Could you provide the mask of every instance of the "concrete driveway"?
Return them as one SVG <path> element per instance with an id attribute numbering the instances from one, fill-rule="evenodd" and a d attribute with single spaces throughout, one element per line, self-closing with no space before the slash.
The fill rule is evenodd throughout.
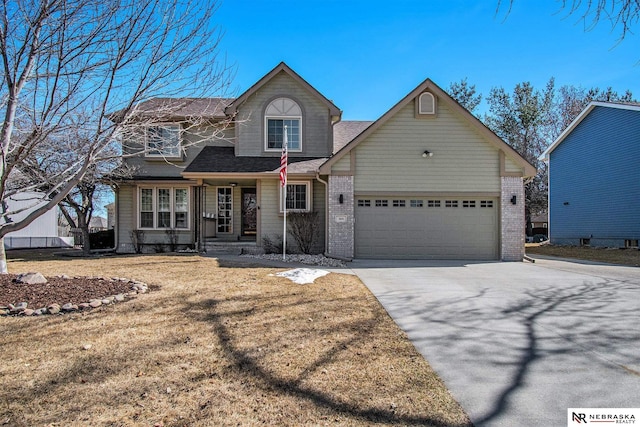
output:
<path id="1" fill-rule="evenodd" d="M 567 408 L 640 408 L 640 268 L 586 264 L 539 258 L 536 263 L 509 263 L 437 261 L 399 261 L 355 260 L 351 267 L 374 294 L 440 376 L 477 426 L 567 426 Z"/>

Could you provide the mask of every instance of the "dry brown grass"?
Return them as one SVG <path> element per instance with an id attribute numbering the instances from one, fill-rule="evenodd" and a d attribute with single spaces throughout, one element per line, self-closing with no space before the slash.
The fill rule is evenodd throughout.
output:
<path id="1" fill-rule="evenodd" d="M 130 301 L 80 314 L 31 318 L 0 317 L 0 341 L 3 361 L 0 365 L 0 422 L 10 425 L 175 426 L 253 425 L 431 425 L 470 426 L 469 419 L 425 361 L 357 277 L 332 273 L 309 285 L 299 285 L 272 275 L 280 269 L 221 266 L 216 259 L 193 256 L 165 255 L 106 257 L 98 260 L 72 259 L 50 259 L 45 254 L 36 261 L 16 258 L 9 262 L 10 272 L 37 270 L 45 274 L 101 275 L 127 277 L 146 282 L 157 288 Z"/>
<path id="2" fill-rule="evenodd" d="M 568 246 L 560 246 L 545 244 L 527 244 L 526 253 L 534 255 L 537 254 L 564 258 L 568 258 L 592 261 L 616 264 L 640 267 L 640 251 L 637 249 L 600 248 Z"/>

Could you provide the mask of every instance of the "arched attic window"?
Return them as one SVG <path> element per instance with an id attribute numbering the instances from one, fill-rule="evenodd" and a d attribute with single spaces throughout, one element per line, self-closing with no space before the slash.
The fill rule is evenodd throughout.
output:
<path id="1" fill-rule="evenodd" d="M 287 127 L 288 150 L 293 151 L 302 151 L 301 140 L 302 111 L 300 107 L 296 102 L 289 98 L 281 97 L 270 102 L 265 111 L 265 151 L 277 151 L 281 150 L 284 139 L 284 128 Z"/>
<path id="2" fill-rule="evenodd" d="M 435 116 L 436 112 L 436 98 L 432 93 L 428 92 L 423 92 L 425 93 L 420 94 L 418 98 L 417 107 L 417 114 L 420 116 Z"/>

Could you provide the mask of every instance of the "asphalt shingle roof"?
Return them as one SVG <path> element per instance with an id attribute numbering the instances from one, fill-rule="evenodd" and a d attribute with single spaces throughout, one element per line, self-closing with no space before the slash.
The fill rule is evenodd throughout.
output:
<path id="1" fill-rule="evenodd" d="M 346 145 L 374 122 L 372 121 L 342 121 L 334 124 L 334 137 L 333 152 L 335 153 Z"/>
<path id="2" fill-rule="evenodd" d="M 184 173 L 248 173 L 277 172 L 280 167 L 280 156 L 269 157 L 249 156 L 235 156 L 235 152 L 234 147 L 227 147 L 205 146 L 191 163 L 184 169 Z M 325 158 L 299 157 L 294 157 L 288 156 L 289 164 L 288 173 L 302 173 L 315 172 L 320 165 L 327 159 Z"/>

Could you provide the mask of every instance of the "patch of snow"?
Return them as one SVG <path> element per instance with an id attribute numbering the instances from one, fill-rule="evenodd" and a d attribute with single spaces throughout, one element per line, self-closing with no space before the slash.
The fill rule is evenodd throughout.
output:
<path id="1" fill-rule="evenodd" d="M 300 284 L 309 284 L 314 282 L 316 278 L 322 277 L 330 273 L 329 271 L 316 269 L 302 268 L 295 269 L 278 273 L 276 273 L 276 276 L 288 278 L 295 283 Z"/>

